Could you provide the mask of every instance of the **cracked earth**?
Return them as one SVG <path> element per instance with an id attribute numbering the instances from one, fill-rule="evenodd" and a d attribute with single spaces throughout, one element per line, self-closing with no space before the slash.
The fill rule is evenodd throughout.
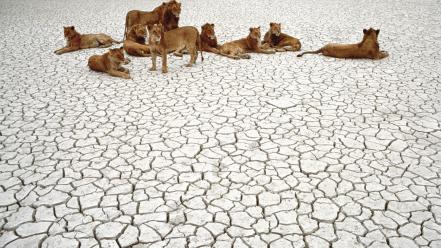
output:
<path id="1" fill-rule="evenodd" d="M 130 9 L 153 9 L 160 1 L 49 1 L 1 0 L 0 5 L 0 56 L 0 247 L 282 247 L 441 247 L 441 155 L 440 16 L 439 1 L 366 1 L 355 4 L 351 1 L 247 1 L 183 1 L 181 24 L 200 26 L 206 22 L 215 23 L 218 40 L 222 42 L 246 36 L 250 26 L 261 25 L 264 33 L 271 21 L 281 22 L 285 32 L 301 39 L 303 51 L 315 49 L 329 42 L 359 42 L 364 27 L 380 28 L 380 47 L 390 53 L 390 57 L 381 61 L 361 60 L 343 60 L 311 55 L 297 58 L 293 52 L 270 55 L 252 54 L 252 59 L 235 61 L 205 52 L 205 61 L 192 68 L 182 67 L 187 60 L 170 56 L 168 74 L 149 72 L 150 58 L 133 58 L 128 66 L 134 79 L 126 80 L 88 71 L 87 58 L 92 55 L 104 53 L 107 49 L 93 49 L 57 56 L 52 51 L 65 45 L 61 26 L 75 25 L 81 33 L 105 32 L 117 39 L 122 39 L 125 14 Z"/>

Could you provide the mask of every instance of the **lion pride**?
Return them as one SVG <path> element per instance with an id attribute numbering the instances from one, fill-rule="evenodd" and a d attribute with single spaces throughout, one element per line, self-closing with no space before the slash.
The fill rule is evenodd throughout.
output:
<path id="1" fill-rule="evenodd" d="M 372 28 L 367 29 L 363 29 L 364 36 L 361 42 L 354 44 L 328 44 L 321 48 L 315 51 L 310 51 L 304 52 L 296 56 L 301 57 L 305 54 L 317 54 L 322 53 L 323 55 L 338 58 L 359 58 L 378 59 L 382 59 L 388 57 L 388 53 L 379 49 L 378 37 L 380 30 L 376 30 Z"/>

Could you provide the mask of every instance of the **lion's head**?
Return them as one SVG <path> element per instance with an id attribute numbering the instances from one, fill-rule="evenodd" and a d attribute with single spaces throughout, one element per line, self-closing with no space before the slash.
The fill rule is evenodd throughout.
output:
<path id="1" fill-rule="evenodd" d="M 380 32 L 379 28 L 378 30 L 372 29 L 374 28 L 371 28 L 367 29 L 363 29 L 364 37 L 371 39 L 376 41 L 378 38 L 379 32 Z"/>
<path id="2" fill-rule="evenodd" d="M 215 32 L 214 29 L 214 24 L 205 23 L 201 28 L 201 35 L 205 37 L 206 37 L 211 40 L 215 40 L 216 38 Z"/>
<path id="3" fill-rule="evenodd" d="M 140 24 L 136 24 L 131 27 L 131 32 L 137 37 L 146 37 L 147 35 L 147 30 L 145 25 Z"/>
<path id="4" fill-rule="evenodd" d="M 275 23 L 271 22 L 270 25 L 270 34 L 277 36 L 279 36 L 281 33 L 281 23 Z"/>
<path id="5" fill-rule="evenodd" d="M 110 58 L 113 62 L 118 63 L 123 63 L 125 60 L 124 54 L 124 50 L 123 47 L 121 47 L 119 48 L 111 49 L 109 50 Z"/>
<path id="6" fill-rule="evenodd" d="M 249 36 L 254 39 L 257 40 L 259 40 L 260 42 L 261 36 L 260 26 L 255 28 L 252 27 L 248 30 L 250 31 Z"/>
<path id="7" fill-rule="evenodd" d="M 163 31 L 163 25 L 161 24 L 154 24 L 153 26 L 149 27 L 149 44 L 159 44 Z"/>
<path id="8" fill-rule="evenodd" d="M 363 29 L 363 33 L 364 33 L 363 39 L 361 43 L 363 44 L 370 43 L 374 44 L 374 46 L 379 50 L 378 37 L 380 30 L 376 30 L 372 28 L 368 28 L 370 29 Z"/>
<path id="9" fill-rule="evenodd" d="M 74 26 L 66 26 L 68 27 L 63 27 L 64 29 L 64 37 L 67 39 L 69 39 L 76 35 L 77 33 Z"/>
<path id="10" fill-rule="evenodd" d="M 166 11 L 168 11 L 172 13 L 175 17 L 179 17 L 181 12 L 181 3 L 180 3 L 175 0 L 170 0 L 166 5 Z"/>

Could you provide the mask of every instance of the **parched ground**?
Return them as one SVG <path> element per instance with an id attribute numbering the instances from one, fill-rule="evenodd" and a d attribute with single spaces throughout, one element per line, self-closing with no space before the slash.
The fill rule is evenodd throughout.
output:
<path id="1" fill-rule="evenodd" d="M 390 57 L 381 61 L 361 60 L 340 60 L 313 55 L 297 58 L 295 53 L 279 53 L 275 55 L 252 55 L 252 59 L 235 61 L 208 53 L 194 68 L 182 67 L 189 60 L 170 56 L 170 72 L 165 75 L 147 70 L 151 64 L 150 58 L 133 58 L 129 66 L 133 79 L 125 80 L 89 71 L 86 60 L 90 55 L 103 53 L 108 49 L 93 49 L 57 56 L 52 51 L 64 45 L 62 26 L 73 25 L 82 33 L 104 32 L 120 40 L 123 34 L 125 13 L 131 9 L 151 9 L 162 1 L 137 1 L 1 0 L 0 5 L 0 240 L 0 247 L 254 247 L 398 247 L 441 247 L 441 100 L 440 71 L 441 9 L 438 1 L 366 1 L 334 0 L 330 1 L 210 0 L 183 0 L 181 24 L 200 26 L 206 22 L 215 23 L 218 40 L 222 42 L 246 36 L 249 27 L 261 25 L 263 34 L 271 21 L 281 22 L 284 31 L 301 39 L 304 50 L 316 49 L 327 42 L 357 42 L 362 38 L 362 28 L 380 28 L 380 47 L 390 53 Z"/>

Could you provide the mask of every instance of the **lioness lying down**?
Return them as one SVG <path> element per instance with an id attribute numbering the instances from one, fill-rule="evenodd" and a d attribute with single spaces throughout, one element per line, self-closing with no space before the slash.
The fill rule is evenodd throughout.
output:
<path id="1" fill-rule="evenodd" d="M 110 47 L 114 43 L 120 43 L 122 42 L 116 41 L 109 36 L 105 34 L 99 33 L 101 34 L 84 34 L 82 35 L 76 31 L 74 26 L 70 26 L 68 27 L 64 27 L 64 36 L 67 41 L 67 46 L 57 50 L 54 52 L 59 55 L 65 53 L 75 51 L 82 49 L 91 48 L 101 48 Z"/>
<path id="2" fill-rule="evenodd" d="M 235 59 L 239 59 L 239 56 L 232 56 L 228 54 L 223 54 L 219 51 L 220 45 L 218 44 L 216 35 L 214 29 L 214 24 L 206 23 L 201 28 L 201 35 L 200 33 L 201 41 L 201 47 L 202 51 L 207 52 L 209 52 Z M 248 57 L 246 54 L 243 56 L 249 58 L 249 54 Z"/>
<path id="3" fill-rule="evenodd" d="M 130 55 L 137 56 L 150 56 L 150 47 L 146 44 L 145 43 L 145 38 L 147 35 L 147 30 L 145 26 L 146 25 L 136 24 L 131 27 L 126 39 L 124 42 L 123 46 L 125 51 Z"/>
<path id="4" fill-rule="evenodd" d="M 90 57 L 88 61 L 88 65 L 91 69 L 95 71 L 108 73 L 112 76 L 128 79 L 130 78 L 129 71 L 128 69 L 122 67 L 121 64 L 127 64 L 128 60 L 125 59 L 124 55 L 124 51 L 123 47 L 115 49 L 111 49 L 107 52 L 102 55 L 94 55 Z"/>
<path id="5" fill-rule="evenodd" d="M 156 59 L 157 53 L 160 53 L 162 57 L 162 73 L 168 73 L 167 62 L 167 53 L 170 51 L 181 50 L 185 48 L 188 50 L 191 57 L 189 62 L 186 66 L 190 67 L 196 62 L 197 56 L 197 51 L 200 50 L 201 43 L 199 34 L 198 30 L 194 27 L 189 26 L 177 28 L 166 32 L 165 33 L 162 24 L 154 24 L 149 30 L 149 44 L 151 51 L 152 64 L 151 71 L 156 71 Z M 201 59 L 203 62 L 202 50 L 201 52 Z"/>
<path id="6" fill-rule="evenodd" d="M 264 42 L 263 47 L 268 47 L 275 48 L 277 52 L 292 51 L 296 51 L 300 50 L 301 46 L 301 44 L 299 40 L 298 39 L 281 32 L 281 23 L 272 23 L 271 21 L 269 31 L 265 34 L 263 44 Z"/>
<path id="7" fill-rule="evenodd" d="M 261 43 L 261 36 L 260 27 L 255 28 L 249 28 L 249 35 L 245 38 L 225 43 L 219 48 L 220 54 L 234 59 L 238 59 L 243 58 L 248 59 L 251 57 L 247 53 L 253 52 L 257 53 L 274 54 L 276 50 L 270 49 L 266 49 L 262 48 Z"/>
<path id="8" fill-rule="evenodd" d="M 364 36 L 361 42 L 356 44 L 330 44 L 326 45 L 318 50 L 313 51 L 304 52 L 296 56 L 300 57 L 306 54 L 317 54 L 322 53 L 323 55 L 338 58 L 357 58 L 380 59 L 388 57 L 388 53 L 384 51 L 380 51 L 379 48 L 378 37 L 380 30 L 376 30 L 372 28 L 367 30 L 363 29 Z"/>

